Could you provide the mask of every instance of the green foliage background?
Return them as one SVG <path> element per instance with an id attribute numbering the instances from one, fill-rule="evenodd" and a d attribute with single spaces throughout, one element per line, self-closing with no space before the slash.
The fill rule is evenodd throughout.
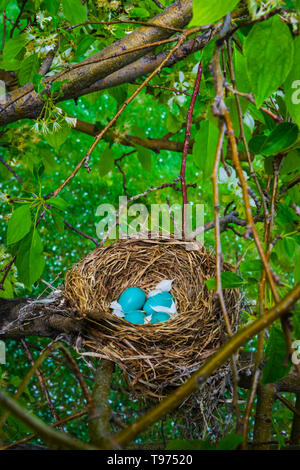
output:
<path id="1" fill-rule="evenodd" d="M 58 104 L 63 113 L 57 114 L 54 101 L 48 98 L 46 118 L 37 120 L 38 133 L 33 130 L 34 122 L 26 119 L 9 125 L 0 133 L 0 155 L 17 173 L 25 184 L 21 186 L 5 165 L 0 165 L 1 203 L 0 230 L 2 241 L 0 269 L 5 268 L 17 249 L 23 246 L 24 254 L 22 261 L 10 271 L 0 296 L 4 298 L 45 295 L 49 290 L 43 280 L 55 286 L 60 285 L 67 270 L 94 248 L 93 242 L 64 227 L 63 220 L 94 238 L 99 220 L 95 214 L 99 204 L 108 203 L 118 206 L 119 196 L 124 193 L 122 175 L 113 161 L 133 149 L 107 137 L 98 145 L 90 160 L 91 173 L 82 168 L 54 203 L 37 228 L 39 239 L 33 242 L 22 212 L 22 234 L 13 230 L 11 214 L 20 206 L 31 207 L 32 222 L 37 220 L 44 208 L 43 197 L 58 187 L 81 159 L 93 141 L 93 137 L 74 131 L 67 123 L 66 117 L 74 117 L 95 124 L 101 129 L 111 120 L 123 102 L 136 88 L 136 84 L 127 84 Z M 279 16 L 274 16 L 265 22 L 241 28 L 236 33 L 236 43 L 232 43 L 237 89 L 246 93 L 253 92 L 258 107 L 241 97 L 247 142 L 254 157 L 253 165 L 260 185 L 270 193 L 274 162 L 281 156 L 279 186 L 272 239 L 277 241 L 272 250 L 270 266 L 280 279 L 279 293 L 282 297 L 300 278 L 299 217 L 291 205 L 300 206 L 299 183 L 286 190 L 287 184 L 298 175 L 300 158 L 299 132 L 300 118 L 299 109 L 291 101 L 291 85 L 299 76 L 299 37 L 292 37 L 299 25 L 298 2 L 272 2 L 286 9 L 287 18 L 294 17 L 294 23 L 283 23 Z M 193 153 L 187 157 L 187 182 L 197 186 L 188 190 L 189 202 L 205 204 L 205 223 L 214 219 L 211 174 L 218 131 L 211 107 L 215 94 L 213 81 L 208 67 L 216 40 L 212 40 L 203 50 L 164 70 L 150 82 L 159 88 L 146 87 L 121 116 L 114 128 L 115 135 L 132 135 L 144 138 L 161 138 L 169 133 L 175 134 L 174 140 L 183 142 L 190 96 L 180 95 L 158 87 L 175 88 L 192 94 L 199 60 L 203 62 L 203 74 L 192 125 Z M 29 0 L 20 23 L 21 31 L 38 10 L 41 19 L 21 33 L 17 29 L 12 38 L 5 43 L 0 68 L 14 71 L 21 85 L 33 81 L 37 90 L 42 86 L 38 71 L 45 54 L 41 48 L 55 43 L 54 31 L 61 33 L 58 54 L 60 60 L 53 64 L 49 74 L 63 70 L 63 66 L 81 61 L 125 35 L 137 26 L 132 24 L 90 25 L 66 31 L 63 27 L 91 20 L 131 19 L 143 21 L 150 19 L 160 11 L 153 1 L 100 1 L 74 8 L 75 0 L 51 1 Z M 222 234 L 222 248 L 226 261 L 238 267 L 235 279 L 223 279 L 227 287 L 240 286 L 247 301 L 240 319 L 244 324 L 254 319 L 259 310 L 257 302 L 257 285 L 262 273 L 262 266 L 252 238 L 244 239 L 229 229 Z M 134 153 L 123 158 L 120 164 L 126 176 L 129 196 L 141 193 L 152 186 L 173 182 L 180 174 L 181 154 L 163 150 L 158 153 L 138 147 Z M 75 412 L 84 406 L 80 388 L 57 353 L 45 362 L 42 369 L 58 413 L 63 415 Z M 285 345 L 279 324 L 270 329 L 266 343 L 267 362 L 263 377 L 265 383 L 276 381 L 288 372 L 289 367 L 283 367 Z M 1 367 L 0 385 L 13 393 L 30 366 L 18 341 L 8 341 L 7 346 L 7 364 Z M 229 157 L 227 163 L 232 175 L 227 175 L 223 165 L 219 176 L 221 204 L 221 215 L 234 208 L 244 220 L 245 210 L 241 191 Z M 116 370 L 110 398 L 114 412 L 126 422 L 132 421 L 145 405 L 127 395 L 121 373 Z M 139 440 L 157 441 L 181 438 L 184 434 L 184 421 L 172 417 L 148 430 Z M 48 422 L 53 420 L 35 378 L 20 401 L 28 409 Z M 280 404 L 275 405 L 272 436 L 280 443 L 289 433 L 292 413 Z M 181 192 L 166 188 L 139 199 L 150 208 L 151 203 L 181 203 Z M 6 429 L 6 440 L 11 441 L 21 438 L 28 430 L 11 416 Z M 1 0 L 0 9 L 15 22 L 22 6 L 22 1 Z M 82 417 L 67 426 L 68 432 L 87 441 L 87 423 Z M 230 111 L 237 138 L 240 133 L 234 96 L 229 91 L 225 101 Z M 28 337 L 35 358 L 48 341 Z M 221 423 L 210 433 L 214 441 L 235 427 L 233 421 L 228 430 Z M 88 383 L 92 388 L 93 372 L 81 359 L 79 363 Z M 261 104 L 282 117 L 283 123 L 277 123 L 260 109 Z M 300 338 L 299 308 L 293 316 L 294 336 Z M 257 196 L 257 189 L 250 175 L 248 162 L 242 162 L 251 189 Z M 208 249 L 214 249 L 214 232 L 205 233 L 205 243 Z M 258 215 L 257 226 L 262 240 L 264 236 L 264 219 Z M 224 406 L 219 412 L 225 423 L 230 408 Z M 261 2 L 249 2 L 249 9 L 257 13 Z M 273 306 L 271 294 L 266 290 L 266 308 Z M 57 132 L 52 132 L 52 116 L 61 127 Z M 263 213 L 251 198 L 253 213 Z M 244 349 L 255 350 L 256 344 L 254 339 Z M 51 90 L 53 96 L 61 89 L 59 84 Z M 241 390 L 241 409 L 247 392 Z M 228 12 L 239 2 L 228 2 Z M 243 142 L 239 139 L 239 151 L 245 153 Z M 9 223 L 12 228 L 11 240 L 7 237 Z M 202 3 L 195 1 L 194 8 L 202 9 Z M 167 50 L 168 46 L 160 46 L 156 51 Z M 198 439 L 196 431 L 188 437 Z M 3 22 L 0 26 L 0 38 L 3 34 Z M 199 25 L 194 14 L 194 24 Z M 164 1 L 165 7 L 172 2 Z M 43 125 L 51 131 L 46 133 Z"/>

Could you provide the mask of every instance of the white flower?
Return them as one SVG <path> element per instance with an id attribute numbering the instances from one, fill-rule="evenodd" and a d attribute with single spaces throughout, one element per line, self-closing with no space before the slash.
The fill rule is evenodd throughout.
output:
<path id="1" fill-rule="evenodd" d="M 220 167 L 219 170 L 219 183 L 222 184 L 227 184 L 236 186 L 237 178 L 236 179 L 236 174 L 234 169 L 230 167 L 228 167 L 230 171 L 230 175 L 229 177 L 226 171 L 223 167 Z"/>
<path id="2" fill-rule="evenodd" d="M 47 17 L 46 18 L 42 12 L 40 12 L 36 14 L 36 18 L 38 22 L 39 23 L 41 28 L 44 29 L 44 25 L 48 22 L 52 20 L 52 18 L 51 16 Z"/>
<path id="3" fill-rule="evenodd" d="M 50 131 L 45 121 L 43 121 L 42 126 L 42 132 L 45 134 L 49 133 Z"/>
<path id="4" fill-rule="evenodd" d="M 193 73 L 197 74 L 199 66 L 199 62 L 195 64 L 192 70 L 192 74 Z"/>
<path id="5" fill-rule="evenodd" d="M 58 131 L 61 127 L 61 125 L 57 122 L 55 121 L 53 124 L 53 130 L 54 132 Z"/>
<path id="6" fill-rule="evenodd" d="M 33 30 L 29 27 L 26 32 L 26 36 L 28 41 L 31 41 L 35 39 L 35 37 L 32 33 L 31 31 Z"/>
<path id="7" fill-rule="evenodd" d="M 40 129 L 39 128 L 39 124 L 37 121 L 32 128 L 34 132 L 39 133 Z"/>
<path id="8" fill-rule="evenodd" d="M 67 123 L 70 127 L 76 127 L 77 119 L 78 118 L 66 117 L 65 118 L 65 119 Z"/>

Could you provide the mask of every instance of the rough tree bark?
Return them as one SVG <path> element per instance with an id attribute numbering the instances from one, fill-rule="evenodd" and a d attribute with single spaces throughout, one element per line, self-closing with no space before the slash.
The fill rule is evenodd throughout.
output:
<path id="1" fill-rule="evenodd" d="M 121 76 L 127 77 L 126 80 L 149 73 L 149 68 L 154 70 L 156 61 L 164 59 L 160 55 L 153 59 L 148 54 L 153 51 L 154 47 L 139 49 L 124 55 L 124 51 L 166 39 L 174 35 L 174 31 L 160 27 L 152 27 L 142 26 L 123 38 L 119 40 L 87 59 L 65 71 L 43 80 L 46 87 L 57 80 L 69 80 L 62 85 L 60 101 L 72 98 L 76 98 L 82 95 L 108 86 L 100 81 L 116 72 Z M 6 95 L 6 101 L 1 105 L 0 114 L 0 126 L 26 118 L 34 118 L 40 113 L 44 103 L 41 97 L 34 91 L 31 82 L 22 87 L 17 89 Z M 188 24 L 192 16 L 192 0 L 179 0 L 167 8 L 149 22 L 162 26 L 169 26 L 175 28 L 183 28 Z M 130 64 L 134 64 L 130 70 L 122 69 Z M 145 62 L 137 63 L 140 58 L 146 56 Z"/>
<path id="2" fill-rule="evenodd" d="M 8 338 L 17 339 L 24 338 L 28 336 L 34 336 L 54 338 L 61 334 L 68 335 L 73 335 L 78 334 L 81 330 L 81 322 L 70 315 L 70 311 L 65 308 L 64 303 L 64 299 L 60 295 L 60 291 L 58 291 L 48 297 L 39 300 L 35 299 L 1 299 L 0 308 L 0 339 L 4 339 Z"/>

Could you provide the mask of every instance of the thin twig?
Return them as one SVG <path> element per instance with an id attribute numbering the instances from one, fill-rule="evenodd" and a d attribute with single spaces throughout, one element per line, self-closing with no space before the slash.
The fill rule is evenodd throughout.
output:
<path id="1" fill-rule="evenodd" d="M 296 415 L 299 417 L 300 417 L 300 411 L 296 408 L 284 397 L 278 393 L 276 394 L 276 398 L 277 398 L 289 409 Z"/>
<path id="2" fill-rule="evenodd" d="M 249 166 L 251 176 L 255 182 L 257 188 L 261 198 L 262 204 L 263 202 L 264 211 L 266 218 L 268 215 L 268 210 L 265 199 L 264 195 L 255 172 L 250 153 L 247 140 L 245 134 L 243 119 L 243 115 L 241 106 L 238 94 L 236 93 L 234 94 L 237 108 L 240 130 Z M 231 45 L 229 43 L 227 48 L 228 56 L 228 61 L 230 76 L 232 83 L 234 91 L 236 91 L 236 83 L 234 70 L 233 65 Z"/>
<path id="3" fill-rule="evenodd" d="M 188 30 L 185 34 L 181 35 L 176 45 L 171 49 L 167 55 L 160 64 L 144 81 L 138 88 L 123 104 L 115 115 L 102 131 L 97 135 L 92 145 L 86 154 L 78 164 L 66 180 L 51 194 L 51 196 L 56 197 L 64 188 L 74 177 L 78 172 L 84 163 L 86 168 L 89 168 L 89 159 L 93 151 L 99 142 L 116 121 L 126 108 L 154 76 L 159 73 L 163 66 L 180 46 L 183 43 L 187 36 L 192 34 L 198 31 L 198 28 L 194 28 L 196 29 Z M 46 197 L 51 197 L 49 195 Z"/>
<path id="4" fill-rule="evenodd" d="M 222 288 L 221 276 L 222 268 L 222 259 L 221 238 L 219 214 L 220 207 L 218 185 L 218 172 L 220 161 L 221 152 L 223 145 L 225 130 L 225 123 L 221 122 L 213 169 L 212 175 L 214 206 L 215 239 L 216 255 L 216 293 L 218 297 L 227 334 L 232 337 L 233 333 L 230 322 L 226 306 Z M 233 381 L 233 404 L 235 409 L 237 421 L 237 429 L 239 430 L 241 425 L 240 418 L 240 412 L 238 404 L 238 374 L 236 362 L 237 359 L 235 355 L 231 359 L 231 365 Z"/>
<path id="5" fill-rule="evenodd" d="M 11 31 L 10 32 L 10 38 L 12 38 L 15 29 L 18 25 L 21 17 L 23 13 L 25 6 L 27 2 L 27 0 L 23 0 L 20 10 L 15 22 Z"/>
<path id="6" fill-rule="evenodd" d="M 74 231 L 83 237 L 90 240 L 97 246 L 99 245 L 99 242 L 94 238 L 93 237 L 86 234 L 70 224 L 65 220 L 63 222 L 70 230 Z"/>
<path id="7" fill-rule="evenodd" d="M 3 165 L 8 169 L 21 184 L 24 184 L 23 180 L 22 180 L 11 166 L 1 157 L 0 156 L 0 160 Z"/>
<path id="8" fill-rule="evenodd" d="M 14 255 L 14 256 L 10 262 L 6 266 L 4 274 L 0 282 L 0 290 L 3 290 L 4 292 L 4 283 L 9 272 L 17 257 L 17 255 Z"/>
<path id="9" fill-rule="evenodd" d="M 160 0 L 153 0 L 153 1 L 158 8 L 162 9 L 166 8 L 158 1 Z"/>
<path id="10" fill-rule="evenodd" d="M 280 299 L 272 271 L 258 233 L 252 214 L 250 202 L 247 182 L 240 163 L 236 140 L 233 126 L 230 114 L 224 102 L 224 93 L 223 84 L 224 82 L 219 62 L 219 49 L 220 45 L 217 45 L 215 49 L 212 61 L 212 66 L 216 92 L 216 98 L 213 107 L 214 113 L 218 116 L 223 116 L 226 124 L 229 143 L 232 151 L 232 160 L 242 187 L 243 198 L 246 215 L 247 223 L 248 224 L 247 231 L 252 234 L 259 254 L 263 264 L 266 274 L 274 299 L 278 303 Z M 290 330 L 285 321 L 282 321 L 282 327 L 288 349 L 291 355 L 293 351 Z M 296 368 L 300 371 L 300 367 Z"/>
<path id="11" fill-rule="evenodd" d="M 7 395 L 3 392 L 0 391 L 0 403 L 7 411 L 11 413 L 24 423 L 30 428 L 34 430 L 44 441 L 50 445 L 58 446 L 63 449 L 82 450 L 95 450 L 96 448 L 88 444 L 76 439 L 71 438 L 67 435 L 59 432 L 55 430 L 30 414 L 25 410 L 17 403 Z"/>
<path id="12" fill-rule="evenodd" d="M 75 28 L 87 25 L 106 25 L 108 26 L 116 24 L 131 24 L 144 26 L 151 27 L 156 27 L 158 28 L 182 33 L 184 30 L 180 28 L 177 28 L 161 24 L 133 20 L 125 19 L 127 20 L 123 20 L 101 21 L 88 21 L 74 25 L 61 28 L 67 31 L 69 31 L 75 29 Z"/>
<path id="13" fill-rule="evenodd" d="M 157 85 L 147 84 L 146 87 L 165 90 L 168 91 L 172 92 L 178 95 L 180 95 L 182 94 L 186 96 L 192 96 L 192 94 L 183 90 L 181 90 L 164 86 L 160 85 Z M 141 85 L 138 83 L 132 82 L 133 85 Z"/>
<path id="14" fill-rule="evenodd" d="M 42 375 L 40 369 L 36 368 L 36 375 L 38 379 L 40 386 L 48 404 L 50 412 L 51 413 L 53 417 L 55 422 L 59 422 L 59 417 L 57 414 L 53 404 L 50 397 L 49 393 Z M 26 339 L 21 339 L 21 343 L 25 351 L 27 357 L 31 364 L 32 365 L 34 364 L 34 360 L 30 350 L 25 340 Z M 60 426 L 58 426 L 61 432 L 65 432 L 64 431 L 63 427 L 59 425 Z"/>
<path id="15" fill-rule="evenodd" d="M 6 12 L 4 9 L 3 14 L 3 30 L 2 41 L 2 45 L 0 53 L 1 56 L 3 54 L 4 46 L 5 46 L 6 32 Z"/>
<path id="16" fill-rule="evenodd" d="M 182 158 L 180 174 L 182 193 L 183 208 L 182 215 L 182 236 L 184 240 L 187 231 L 186 220 L 186 210 L 188 201 L 187 197 L 186 178 L 185 180 L 186 163 L 187 155 L 190 143 L 191 133 L 191 128 L 193 112 L 201 81 L 202 73 L 203 69 L 202 64 L 200 61 L 198 68 L 194 89 L 188 112 L 187 117 L 187 122 L 185 136 Z"/>
<path id="17" fill-rule="evenodd" d="M 56 427 L 78 418 L 86 414 L 87 414 L 87 410 L 82 410 L 78 412 L 61 419 L 56 422 L 52 423 L 50 423 L 49 427 Z M 11 447 L 18 446 L 16 445 L 21 444 L 29 441 L 37 437 L 39 433 L 33 433 L 17 441 L 11 443 L 2 447 L 0 447 L 0 450 L 6 450 Z"/>

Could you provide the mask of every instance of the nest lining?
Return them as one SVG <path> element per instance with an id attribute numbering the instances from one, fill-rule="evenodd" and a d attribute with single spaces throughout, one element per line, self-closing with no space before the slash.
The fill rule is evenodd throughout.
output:
<path id="1" fill-rule="evenodd" d="M 190 374 L 201 366 L 220 346 L 224 337 L 224 329 L 220 307 L 214 292 L 206 287 L 205 280 L 215 276 L 215 256 L 202 247 L 194 251 L 187 250 L 185 242 L 171 238 L 166 239 L 124 239 L 107 246 L 97 248 L 67 273 L 65 284 L 65 294 L 71 306 L 85 322 L 85 337 L 83 341 L 84 348 L 88 350 L 87 354 L 109 359 L 118 364 L 125 373 L 132 388 L 138 393 L 158 398 L 163 397 L 172 387 L 182 384 Z M 131 324 L 111 313 L 110 303 L 118 298 L 125 289 L 132 286 L 140 287 L 147 293 L 164 279 L 175 279 L 171 291 L 176 301 L 178 315 L 173 319 L 155 324 L 139 325 Z M 233 332 L 238 324 L 239 291 L 226 289 L 224 293 L 225 301 Z M 224 270 L 232 270 L 231 265 L 224 263 Z M 220 375 L 224 376 L 224 366 Z"/>

